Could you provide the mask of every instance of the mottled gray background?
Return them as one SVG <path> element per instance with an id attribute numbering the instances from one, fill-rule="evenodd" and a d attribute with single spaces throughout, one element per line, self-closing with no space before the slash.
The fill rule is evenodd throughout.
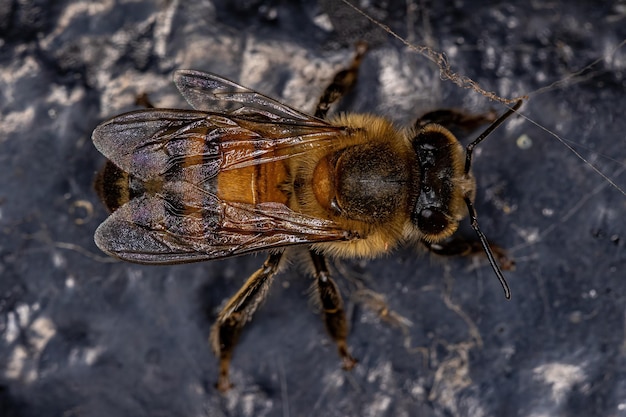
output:
<path id="1" fill-rule="evenodd" d="M 136 108 L 135 96 L 145 92 L 158 107 L 187 107 L 170 81 L 174 69 L 190 68 L 216 72 L 309 112 L 334 71 L 351 60 L 355 40 L 367 40 L 372 47 L 363 64 L 358 86 L 342 108 L 386 115 L 400 124 L 410 123 L 423 111 L 454 106 L 477 112 L 504 107 L 440 79 L 437 68 L 337 1 L 73 1 L 1 0 L 0 5 L 0 416 L 568 416 L 626 416 L 626 198 L 544 129 L 555 132 L 624 190 L 626 186 L 625 47 L 615 50 L 626 37 L 626 3 L 582 1 L 363 2 L 366 11 L 414 43 L 444 51 L 455 71 L 506 97 L 524 94 L 567 78 L 563 85 L 533 96 L 521 112 L 534 122 L 513 118 L 478 149 L 474 162 L 479 186 L 477 203 L 482 229 L 490 239 L 509 249 L 517 261 L 517 270 L 507 273 L 514 299 L 508 301 L 484 260 L 431 258 L 407 247 L 379 260 L 334 262 L 334 270 L 348 303 L 352 329 L 349 342 L 360 364 L 352 373 L 344 372 L 307 295 L 310 282 L 295 266 L 280 275 L 267 301 L 243 336 L 233 363 L 232 378 L 237 387 L 224 397 L 215 392 L 216 362 L 205 339 L 219 306 L 263 260 L 261 256 L 182 266 L 146 267 L 112 261 L 93 244 L 93 232 L 106 215 L 91 186 L 103 158 L 90 143 L 91 130 L 105 118 Z M 385 296 L 389 307 L 406 321 L 400 327 L 381 320 L 362 299 L 362 285 Z M 596 65 L 567 80 L 568 76 L 597 60 Z"/>

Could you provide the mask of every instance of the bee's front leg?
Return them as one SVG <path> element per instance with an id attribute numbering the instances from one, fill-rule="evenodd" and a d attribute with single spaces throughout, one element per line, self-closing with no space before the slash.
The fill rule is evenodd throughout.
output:
<path id="1" fill-rule="evenodd" d="M 279 264 L 282 256 L 282 252 L 270 254 L 261 268 L 252 275 L 234 296 L 230 298 L 220 312 L 216 321 L 212 328 L 209 341 L 215 354 L 219 359 L 219 378 L 216 386 L 219 391 L 224 392 L 232 387 L 229 378 L 229 367 L 233 352 L 243 328 L 250 319 L 260 304 L 266 297 L 274 276 L 278 270 Z"/>
<path id="2" fill-rule="evenodd" d="M 338 352 L 343 361 L 343 369 L 350 370 L 356 365 L 357 361 L 350 355 L 346 341 L 348 333 L 348 327 L 342 299 L 338 288 L 336 284 L 330 276 L 324 256 L 311 250 L 310 253 L 315 270 L 317 296 L 323 311 L 323 315 L 326 328 L 328 332 L 337 345 Z"/>
<path id="3" fill-rule="evenodd" d="M 485 253 L 483 247 L 478 240 L 456 236 L 437 243 L 431 243 L 424 240 L 422 242 L 429 251 L 438 255 L 447 256 L 476 256 L 474 255 L 484 256 Z M 515 267 L 515 261 L 509 257 L 504 249 L 490 242 L 489 245 L 502 270 L 513 270 Z"/>
<path id="4" fill-rule="evenodd" d="M 415 129 L 420 129 L 429 124 L 434 123 L 438 124 L 450 130 L 458 128 L 464 131 L 471 131 L 483 125 L 493 123 L 497 118 L 497 113 L 494 111 L 490 111 L 485 113 L 473 114 L 453 109 L 439 109 L 427 113 L 418 118 L 415 124 Z"/>

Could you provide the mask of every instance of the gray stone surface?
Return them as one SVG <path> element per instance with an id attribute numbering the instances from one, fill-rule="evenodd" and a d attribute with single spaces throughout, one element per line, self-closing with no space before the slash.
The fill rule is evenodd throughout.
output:
<path id="1" fill-rule="evenodd" d="M 480 146 L 475 156 L 480 222 L 489 239 L 511 250 L 518 268 L 507 274 L 514 298 L 507 302 L 488 265 L 468 259 L 435 259 L 407 247 L 379 260 L 335 262 L 335 271 L 350 307 L 352 332 L 349 341 L 361 364 L 346 375 L 307 297 L 310 281 L 296 265 L 280 275 L 267 301 L 245 333 L 233 361 L 232 379 L 237 386 L 225 397 L 214 390 L 217 368 L 206 339 L 218 307 L 262 261 L 261 255 L 186 266 L 148 267 L 112 261 L 94 247 L 93 232 L 106 215 L 91 186 L 103 159 L 90 142 L 91 131 L 103 119 L 133 109 L 136 96 L 145 92 L 158 107 L 188 107 L 170 81 L 174 69 L 191 68 L 218 73 L 309 112 L 334 71 L 350 60 L 354 41 L 365 39 L 373 48 L 364 61 L 357 89 L 341 108 L 387 115 L 399 124 L 411 123 L 421 112 L 444 106 L 480 111 L 504 108 L 438 77 L 437 68 L 337 1 L 282 2 L 272 1 L 4 1 L 0 2 L 0 405 L 1 416 L 626 416 L 625 328 L 626 208 L 624 194 L 594 172 L 593 164 L 622 189 L 626 188 L 625 96 L 626 47 L 617 48 L 626 37 L 626 10 L 623 2 L 385 2 L 385 6 L 367 6 L 366 11 L 415 43 L 445 51 L 453 69 L 505 97 L 528 94 L 559 80 L 563 83 L 531 98 L 521 111 L 526 118 L 513 119 Z M 381 320 L 356 299 L 359 292 L 347 277 L 356 277 L 387 298 L 389 307 L 413 324 L 399 328 Z M 573 146 L 590 164 L 582 162 L 566 146 Z"/>

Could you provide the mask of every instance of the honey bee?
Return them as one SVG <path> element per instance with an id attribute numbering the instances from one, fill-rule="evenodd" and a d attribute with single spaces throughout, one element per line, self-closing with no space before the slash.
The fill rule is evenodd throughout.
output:
<path id="1" fill-rule="evenodd" d="M 210 344 L 219 361 L 218 389 L 225 392 L 230 388 L 229 369 L 233 351 L 242 330 L 266 296 L 289 245 L 305 245 L 312 261 L 316 291 L 327 331 L 336 344 L 345 370 L 357 364 L 347 345 L 348 328 L 340 292 L 329 273 L 325 256 L 369 258 L 381 255 L 404 243 L 423 243 L 436 253 L 466 252 L 446 249 L 446 242 L 468 214 L 480 244 L 509 298 L 509 289 L 485 237 L 479 229 L 473 205 L 476 186 L 471 170 L 472 149 L 517 109 L 521 101 L 494 122 L 465 149 L 442 122 L 464 123 L 460 113 L 449 111 L 430 112 L 412 126 L 401 131 L 383 117 L 364 114 L 342 114 L 326 119 L 328 108 L 353 86 L 365 47 L 360 47 L 350 67 L 338 73 L 322 96 L 313 117 L 217 75 L 189 70 L 176 71 L 174 84 L 195 110 L 148 109 L 122 114 L 100 124 L 92 133 L 95 147 L 109 159 L 95 183 L 101 198 L 112 213 L 97 229 L 94 240 L 100 249 L 117 258 L 143 264 L 173 264 L 218 259 L 265 250 L 270 251 L 266 261 L 224 305 L 211 331 Z"/>

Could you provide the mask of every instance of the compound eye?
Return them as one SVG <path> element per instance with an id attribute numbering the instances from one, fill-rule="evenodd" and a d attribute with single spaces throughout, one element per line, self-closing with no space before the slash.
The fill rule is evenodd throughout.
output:
<path id="1" fill-rule="evenodd" d="M 420 231 L 425 234 L 437 236 L 448 229 L 450 225 L 450 221 L 445 213 L 433 207 L 425 208 L 420 211 L 417 217 L 417 225 Z"/>

